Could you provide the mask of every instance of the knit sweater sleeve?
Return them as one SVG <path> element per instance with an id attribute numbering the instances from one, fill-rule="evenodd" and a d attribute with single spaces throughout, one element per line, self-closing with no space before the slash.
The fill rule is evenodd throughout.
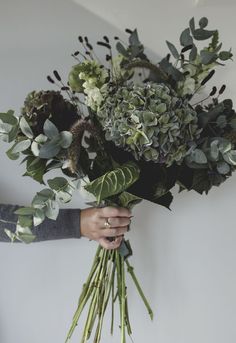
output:
<path id="1" fill-rule="evenodd" d="M 36 237 L 34 242 L 38 242 L 43 241 L 70 238 L 80 238 L 80 209 L 60 209 L 59 214 L 56 220 L 51 220 L 47 218 L 38 226 L 32 229 L 33 233 Z M 14 232 L 15 230 L 15 224 L 17 220 L 17 216 L 14 212 L 20 207 L 18 205 L 14 205 L 0 204 L 0 242 L 10 242 L 9 238 L 4 231 L 4 229 L 8 229 Z"/>

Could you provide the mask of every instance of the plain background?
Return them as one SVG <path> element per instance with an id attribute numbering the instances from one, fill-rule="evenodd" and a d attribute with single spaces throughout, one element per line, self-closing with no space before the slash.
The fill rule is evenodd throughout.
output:
<path id="1" fill-rule="evenodd" d="M 133 342 L 140 343 L 145 341 L 164 343 L 235 343 L 236 339 L 236 249 L 235 207 L 236 203 L 236 174 L 219 188 L 213 189 L 208 196 L 201 196 L 193 192 L 177 194 L 177 189 L 171 211 L 145 201 L 134 210 L 134 219 L 129 237 L 135 254 L 130 260 L 133 265 L 155 313 L 154 322 L 150 321 L 132 283 L 128 279 L 131 318 L 133 330 Z M 12 108 L 18 112 L 27 93 L 31 90 L 50 89 L 50 85 L 45 78 L 56 68 L 65 79 L 74 61 L 69 55 L 78 48 L 77 35 L 85 34 L 95 41 L 105 34 L 123 36 L 123 28 L 138 28 L 143 42 L 160 57 L 167 53 L 166 40 L 176 43 L 182 30 L 187 27 L 188 20 L 194 15 L 197 20 L 206 15 L 210 20 L 210 28 L 219 28 L 224 47 L 236 49 L 235 42 L 236 26 L 234 1 L 146 0 L 119 0 L 79 0 L 75 2 L 67 0 L 0 0 L 0 112 Z M 0 343 L 63 343 L 84 281 L 88 273 L 96 247 L 95 243 L 83 239 L 46 242 L 29 245 L 0 243 Z M 8 146 L 1 142 L 0 151 L 0 203 L 29 204 L 33 196 L 41 187 L 30 179 L 22 177 L 23 169 L 18 163 L 6 159 L 5 152 Z M 209 86 L 227 84 L 227 91 L 225 95 L 235 100 L 236 79 L 235 74 L 235 62 L 229 62 L 227 67 L 218 70 L 217 76 Z M 109 336 L 109 314 L 105 326 L 102 343 L 119 342 L 119 330 L 117 321 L 114 339 Z M 77 207 L 84 206 L 84 200 L 78 195 L 70 206 Z M 81 330 L 80 324 L 71 341 L 80 342 Z"/>

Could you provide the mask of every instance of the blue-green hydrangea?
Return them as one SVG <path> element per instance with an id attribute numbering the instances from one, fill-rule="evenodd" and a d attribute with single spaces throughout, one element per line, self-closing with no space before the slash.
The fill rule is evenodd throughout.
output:
<path id="1" fill-rule="evenodd" d="M 141 85 L 137 85 L 130 83 L 119 88 L 107 97 L 97 113 L 100 121 L 105 131 L 105 138 L 112 141 L 118 146 L 133 153 L 137 160 L 143 158 L 148 161 L 152 161 L 170 166 L 175 162 L 181 164 L 192 143 L 199 138 L 201 130 L 198 125 L 197 113 L 189 106 L 188 102 L 178 97 L 167 85 L 163 84 L 148 83 Z"/>

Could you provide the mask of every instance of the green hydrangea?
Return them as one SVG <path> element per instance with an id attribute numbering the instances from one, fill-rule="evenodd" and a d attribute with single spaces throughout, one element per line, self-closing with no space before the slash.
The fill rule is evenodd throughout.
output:
<path id="1" fill-rule="evenodd" d="M 182 162 L 192 142 L 196 140 L 199 136 L 201 131 L 198 126 L 197 113 L 190 107 L 186 101 L 177 97 L 171 89 L 164 84 L 147 83 L 143 85 L 135 85 L 131 83 L 120 88 L 106 98 L 98 113 L 98 117 L 105 131 L 105 136 L 107 140 L 111 140 L 118 146 L 133 153 L 137 160 L 143 158 L 148 161 L 153 161 L 170 166 L 175 162 L 179 164 Z"/>

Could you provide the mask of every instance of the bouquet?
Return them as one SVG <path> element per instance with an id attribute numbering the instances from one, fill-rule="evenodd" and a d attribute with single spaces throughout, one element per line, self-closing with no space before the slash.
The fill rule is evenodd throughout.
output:
<path id="1" fill-rule="evenodd" d="M 15 232 L 5 231 L 11 239 L 30 243 L 34 238 L 31 228 L 40 224 L 45 218 L 56 219 L 60 202 L 69 202 L 74 192 L 82 187 L 94 196 L 93 206 L 120 206 L 130 208 L 144 199 L 169 208 L 173 198 L 170 190 L 177 184 L 180 190 L 194 190 L 200 194 L 207 193 L 214 186 L 218 186 L 231 176 L 236 166 L 236 116 L 231 99 L 221 99 L 226 85 L 213 86 L 208 96 L 201 92 L 214 75 L 216 68 L 224 65 L 232 56 L 231 50 L 222 50 L 218 30 L 207 30 L 208 20 L 204 16 L 197 26 L 193 17 L 188 26 L 180 35 L 180 48 L 166 40 L 169 52 L 159 63 L 151 61 L 138 37 L 137 30 L 126 29 L 128 40 L 124 43 L 118 36 L 111 40 L 106 36 L 97 42 L 98 47 L 106 50 L 103 62 L 98 59 L 94 47 L 86 36 L 78 36 L 80 49 L 72 54 L 75 62 L 69 73 L 67 82 L 63 82 L 58 72 L 54 70 L 48 81 L 58 87 L 58 91 L 51 90 L 33 91 L 28 94 L 18 117 L 12 110 L 0 114 L 0 134 L 3 140 L 13 144 L 7 152 L 8 158 L 15 160 L 21 157 L 26 169 L 24 176 L 28 176 L 40 183 L 47 186 L 35 195 L 30 206 L 17 209 L 18 219 Z M 100 342 L 104 317 L 107 307 L 111 304 L 111 334 L 114 326 L 114 303 L 119 303 L 121 343 L 126 343 L 126 335 L 132 333 L 129 315 L 126 281 L 126 267 L 151 317 L 153 313 L 129 261 L 132 251 L 130 242 L 124 239 L 117 250 L 111 251 L 98 247 L 90 273 L 83 287 L 66 341 L 70 339 L 82 312 L 88 307 L 81 343 L 85 342 L 94 334 L 93 342 Z M 48 180 L 47 173 L 53 169 L 58 170 L 58 176 Z M 200 49 L 197 44 L 204 43 Z"/>

